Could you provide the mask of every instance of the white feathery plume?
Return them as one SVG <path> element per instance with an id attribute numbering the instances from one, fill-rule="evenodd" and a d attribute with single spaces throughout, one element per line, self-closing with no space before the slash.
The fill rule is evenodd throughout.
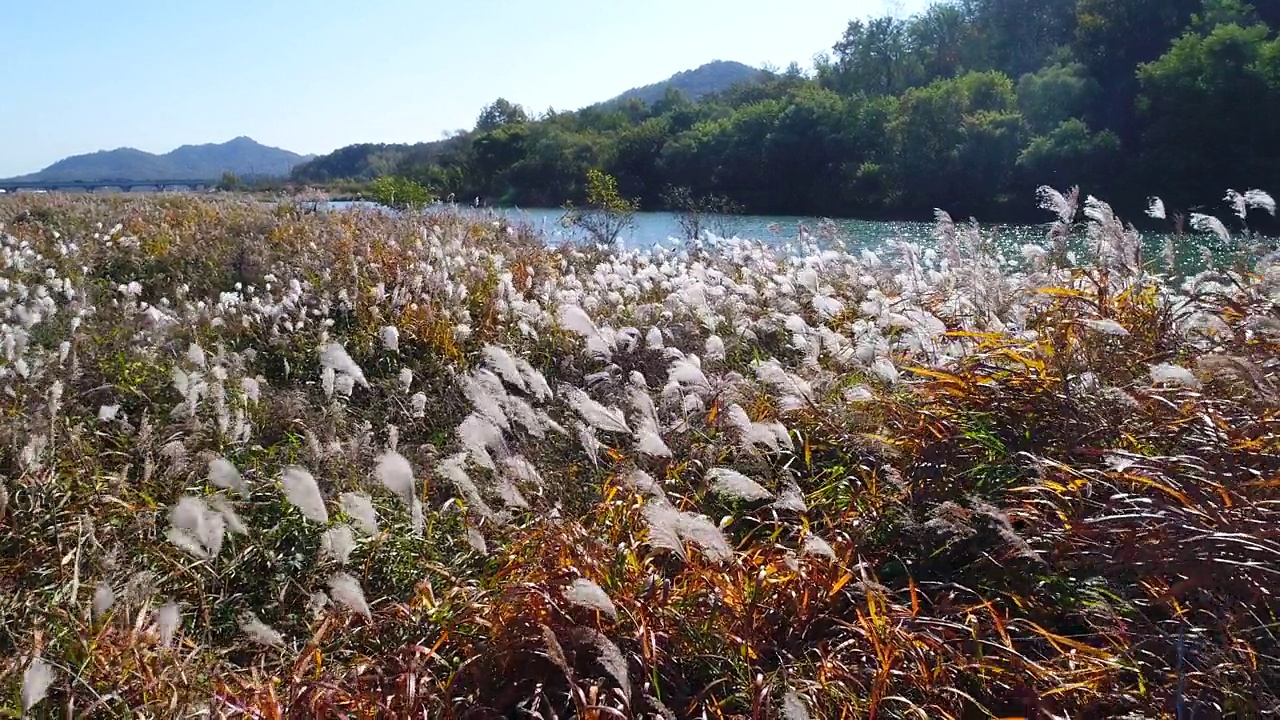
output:
<path id="1" fill-rule="evenodd" d="M 535 466 L 524 457 L 516 455 L 503 460 L 503 470 L 512 480 L 529 484 L 539 487 L 543 486 L 543 479 Z"/>
<path id="2" fill-rule="evenodd" d="M 884 357 L 878 357 L 872 364 L 870 369 L 873 375 L 888 385 L 893 385 L 900 379 L 900 373 L 891 361 Z"/>
<path id="3" fill-rule="evenodd" d="M 577 421 L 575 424 L 580 443 L 593 464 L 598 464 L 600 451 L 605 446 L 596 438 L 593 427 Z"/>
<path id="4" fill-rule="evenodd" d="M 281 634 L 259 619 L 251 611 L 241 619 L 239 627 L 251 641 L 261 645 L 278 647 L 284 645 L 284 639 Z"/>
<path id="5" fill-rule="evenodd" d="M 802 549 L 802 554 L 819 556 L 834 560 L 837 557 L 831 545 L 819 536 L 810 534 L 805 538 Z"/>
<path id="6" fill-rule="evenodd" d="M 93 595 L 92 602 L 92 618 L 99 619 L 108 612 L 115 602 L 115 594 L 109 582 L 101 580 L 98 584 Z"/>
<path id="7" fill-rule="evenodd" d="M 375 474 L 381 484 L 395 495 L 409 507 L 417 496 L 415 477 L 411 465 L 403 456 L 392 450 L 387 450 L 379 456 L 375 470 Z"/>
<path id="8" fill-rule="evenodd" d="M 1245 196 L 1232 189 L 1228 189 L 1225 200 L 1232 205 L 1233 210 L 1240 219 L 1246 219 L 1247 215 L 1248 206 L 1245 199 Z"/>
<path id="9" fill-rule="evenodd" d="M 793 690 L 788 689 L 783 698 L 783 703 L 781 713 L 783 720 L 810 720 L 810 715 L 804 703 L 798 694 Z"/>
<path id="10" fill-rule="evenodd" d="M 1040 208 L 1053 212 L 1062 223 L 1069 223 L 1072 219 L 1075 209 L 1071 202 L 1058 191 L 1048 186 L 1040 186 L 1036 192 Z"/>
<path id="11" fill-rule="evenodd" d="M 664 502 L 649 502 L 644 505 L 643 511 L 647 525 L 648 543 L 651 547 L 668 549 L 672 551 L 682 559 L 687 559 L 686 551 L 679 532 L 680 511 L 668 504 Z"/>
<path id="12" fill-rule="evenodd" d="M 1217 236 L 1221 241 L 1225 242 L 1230 240 L 1230 233 L 1222 222 L 1216 217 L 1198 213 L 1191 213 L 1191 226 L 1198 231 L 1211 233 Z"/>
<path id="13" fill-rule="evenodd" d="M 52 684 L 54 678 L 53 669 L 39 657 L 34 657 L 24 672 L 21 693 L 22 712 L 25 714 L 38 704 L 45 699 L 49 688 Z"/>
<path id="14" fill-rule="evenodd" d="M 240 473 L 230 461 L 222 457 L 215 457 L 209 462 L 208 477 L 209 481 L 217 487 L 224 489 L 232 489 L 244 496 L 248 495 L 248 488 Z"/>
<path id="15" fill-rule="evenodd" d="M 1120 324 L 1114 320 L 1106 318 L 1096 319 L 1085 320 L 1084 324 L 1092 330 L 1105 334 L 1120 336 L 1129 336 L 1129 331 Z"/>
<path id="16" fill-rule="evenodd" d="M 1150 366 L 1150 374 L 1154 384 L 1175 384 L 1195 389 L 1201 387 L 1201 382 L 1190 370 L 1174 364 L 1165 363 Z"/>
<path id="17" fill-rule="evenodd" d="M 207 367 L 207 363 L 206 354 L 203 348 L 199 345 L 195 343 L 190 343 L 186 353 L 186 359 L 194 365 L 203 369 Z"/>
<path id="18" fill-rule="evenodd" d="M 320 349 L 320 358 L 323 366 L 331 368 L 336 371 L 350 376 L 363 387 L 370 387 L 361 369 L 352 359 L 344 348 L 339 343 L 331 343 Z"/>
<path id="19" fill-rule="evenodd" d="M 661 330 L 656 327 L 651 327 L 647 332 L 645 338 L 645 346 L 652 349 L 662 349 L 665 345 L 663 336 Z"/>
<path id="20" fill-rule="evenodd" d="M 624 697 L 629 698 L 632 691 L 629 677 L 627 660 L 618 647 L 606 636 L 593 628 L 585 627 L 580 627 L 573 630 L 576 634 L 589 640 L 596 650 L 598 654 L 597 660 L 606 672 L 617 681 Z"/>
<path id="21" fill-rule="evenodd" d="M 324 367 L 321 371 L 321 385 L 326 398 L 332 398 L 334 394 L 336 385 L 336 371 L 331 367 Z"/>
<path id="22" fill-rule="evenodd" d="M 704 349 L 704 358 L 710 361 L 723 361 L 726 356 L 725 342 L 719 336 L 715 335 L 711 335 L 706 339 Z"/>
<path id="23" fill-rule="evenodd" d="M 340 495 L 339 502 L 341 510 L 353 519 L 358 527 L 367 534 L 372 536 L 378 533 L 378 525 L 377 516 L 371 500 L 368 496 L 361 493 L 348 492 Z"/>
<path id="24" fill-rule="evenodd" d="M 477 412 L 485 417 L 494 425 L 503 430 L 510 430 L 510 423 L 503 408 L 503 400 L 506 396 L 505 390 L 502 386 L 500 380 L 485 371 L 480 371 L 494 379 L 495 386 L 485 381 L 480 372 L 473 376 L 464 376 L 459 381 L 467 398 L 472 404 Z"/>
<path id="25" fill-rule="evenodd" d="M 213 495 L 208 501 L 210 508 L 217 512 L 222 516 L 228 530 L 235 534 L 244 535 L 248 535 L 248 528 L 235 511 L 226 498 L 220 495 Z"/>
<path id="26" fill-rule="evenodd" d="M 638 423 L 635 435 L 636 439 L 636 450 L 643 454 L 652 457 L 669 458 L 674 455 L 660 435 L 656 424 L 652 419 L 644 418 Z"/>
<path id="27" fill-rule="evenodd" d="M 357 580 L 346 573 L 339 572 L 334 574 L 329 578 L 328 583 L 330 594 L 334 601 L 343 605 L 351 610 L 364 616 L 367 620 L 371 620 L 371 613 L 363 592 Z"/>
<path id="28" fill-rule="evenodd" d="M 475 484 L 463 468 L 468 455 L 464 452 L 450 457 L 437 464 L 435 468 L 436 473 L 449 479 L 459 491 L 468 504 L 484 517 L 493 517 L 494 513 L 484 500 Z"/>
<path id="29" fill-rule="evenodd" d="M 670 549 L 682 558 L 686 557 L 683 545 L 684 540 L 693 542 L 706 558 L 714 562 L 726 561 L 733 557 L 733 550 L 718 526 L 703 516 L 679 511 L 664 502 L 647 502 L 644 509 L 649 532 L 649 542 L 652 546 Z"/>
<path id="30" fill-rule="evenodd" d="M 496 470 L 496 465 L 489 450 L 493 449 L 505 454 L 505 443 L 503 439 L 501 430 L 487 418 L 477 413 L 473 412 L 464 419 L 457 429 L 458 436 L 463 446 L 469 453 L 473 461 L 480 466 L 490 470 Z"/>
<path id="31" fill-rule="evenodd" d="M 154 621 L 158 632 L 161 646 L 168 647 L 171 643 L 174 635 L 179 625 L 181 618 L 180 608 L 176 602 L 171 600 L 155 611 Z"/>
<path id="32" fill-rule="evenodd" d="M 645 495 L 655 497 L 665 501 L 665 496 L 659 484 L 652 476 L 640 469 L 635 469 L 626 475 L 623 479 L 627 485 Z"/>
<path id="33" fill-rule="evenodd" d="M 649 421 L 656 427 L 658 424 L 658 417 L 656 408 L 649 394 L 643 389 L 633 383 L 628 393 L 629 400 L 632 407 L 639 416 L 640 422 Z"/>
<path id="34" fill-rule="evenodd" d="M 390 352 L 398 352 L 399 332 L 397 327 L 393 325 L 381 327 L 379 334 L 383 346 Z"/>
<path id="35" fill-rule="evenodd" d="M 808 508 L 802 491 L 798 486 L 793 483 L 789 483 L 783 490 L 776 501 L 771 503 L 770 507 L 780 510 L 787 510 L 802 513 L 807 512 Z"/>
<path id="36" fill-rule="evenodd" d="M 194 496 L 184 496 L 170 511 L 170 526 L 165 536 L 178 547 L 199 559 L 206 559 L 218 555 L 222 546 L 225 530 L 225 522 L 221 514 L 210 509 L 202 499 Z"/>
<path id="37" fill-rule="evenodd" d="M 487 543 L 482 533 L 472 525 L 468 525 L 466 529 L 466 540 L 469 546 L 478 553 L 482 555 L 486 555 L 488 551 Z"/>
<path id="38" fill-rule="evenodd" d="M 754 501 L 774 498 L 772 493 L 745 475 L 734 470 L 726 468 L 713 468 L 707 472 L 707 477 L 711 482 L 712 489 L 717 493 L 741 500 Z"/>
<path id="39" fill-rule="evenodd" d="M 333 392 L 342 397 L 350 398 L 353 392 L 355 379 L 352 376 L 344 374 L 339 374 L 336 378 L 333 384 Z"/>
<path id="40" fill-rule="evenodd" d="M 709 388 L 710 384 L 705 375 L 697 364 L 688 359 L 684 359 L 674 362 L 668 372 L 668 380 L 677 382 L 682 385 L 700 388 Z"/>
<path id="41" fill-rule="evenodd" d="M 255 404 L 259 402 L 261 394 L 261 382 L 256 378 L 245 377 L 241 379 L 241 388 L 245 396 L 251 403 Z"/>
<path id="42" fill-rule="evenodd" d="M 522 358 L 516 358 L 516 363 L 519 368 L 528 388 L 538 400 L 543 401 L 552 396 L 552 391 L 543 374 L 533 367 L 529 362 Z"/>
<path id="43" fill-rule="evenodd" d="M 355 546 L 354 534 L 350 526 L 345 524 L 341 524 L 325 530 L 321 538 L 321 549 L 322 555 L 335 561 L 340 565 L 346 565 Z"/>
<path id="44" fill-rule="evenodd" d="M 1277 204 L 1271 195 L 1261 190 L 1254 189 L 1246 192 L 1244 198 L 1247 205 L 1252 208 L 1263 210 L 1273 216 L 1276 216 Z"/>
<path id="45" fill-rule="evenodd" d="M 522 391 L 526 391 L 527 387 L 520 371 L 513 357 L 503 348 L 493 345 L 486 345 L 482 351 L 485 363 L 497 373 L 508 384 Z"/>
<path id="46" fill-rule="evenodd" d="M 292 504 L 307 518 L 318 523 L 327 524 L 328 520 L 328 515 L 321 492 L 313 475 L 307 470 L 301 466 L 293 465 L 288 467 L 283 471 L 281 479 L 287 500 Z"/>
<path id="47" fill-rule="evenodd" d="M 594 428 L 605 432 L 624 433 L 629 434 L 631 431 L 625 420 L 623 413 L 619 410 L 607 407 L 595 401 L 583 390 L 567 386 L 564 393 L 571 408 L 590 425 Z"/>
<path id="48" fill-rule="evenodd" d="M 1154 196 L 1148 199 L 1148 208 L 1146 213 L 1150 218 L 1163 220 L 1166 219 L 1166 208 L 1161 198 Z"/>

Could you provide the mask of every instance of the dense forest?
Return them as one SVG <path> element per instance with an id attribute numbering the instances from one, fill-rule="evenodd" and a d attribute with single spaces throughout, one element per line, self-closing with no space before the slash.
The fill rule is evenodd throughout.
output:
<path id="1" fill-rule="evenodd" d="M 535 115 L 502 98 L 483 110 L 474 129 L 440 141 L 409 146 L 363 145 L 345 148 L 296 168 L 294 180 L 315 183 L 393 175 L 415 178 L 440 195 L 527 206 L 553 206 L 582 199 L 588 169 L 601 169 L 617 178 L 621 192 L 649 210 L 664 207 L 676 187 L 687 197 L 722 197 L 750 213 L 925 218 L 934 207 L 991 220 L 1019 220 L 1036 185 L 1073 186 L 1131 208 L 1158 194 L 1173 208 L 1205 208 L 1229 188 L 1280 189 L 1280 3 L 1231 0 L 955 0 L 938 3 L 911 18 L 884 17 L 851 21 L 828 53 L 817 56 L 809 70 L 796 64 L 694 102 L 673 89 L 653 104 L 636 101 Z"/>

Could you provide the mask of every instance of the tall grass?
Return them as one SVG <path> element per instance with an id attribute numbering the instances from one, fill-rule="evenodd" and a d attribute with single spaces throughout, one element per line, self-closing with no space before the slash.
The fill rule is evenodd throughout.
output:
<path id="1" fill-rule="evenodd" d="M 1195 276 L 1174 276 L 1141 254 L 1140 237 L 1099 200 L 1044 189 L 1039 200 L 1053 213 L 1043 246 L 1024 247 L 1019 265 L 1000 257 L 982 231 L 939 213 L 937 247 L 895 243 L 876 252 L 834 243 L 786 254 L 764 243 L 710 239 L 650 252 L 549 247 L 529 231 L 441 214 L 314 213 L 290 206 L 185 197 L 11 197 L 0 202 L 0 713 L 54 716 L 449 717 L 1260 717 L 1280 704 L 1277 596 L 1280 592 L 1279 263 L 1242 231 L 1197 218 L 1195 225 L 1243 242 Z M 1231 196 L 1266 209 L 1259 192 Z"/>

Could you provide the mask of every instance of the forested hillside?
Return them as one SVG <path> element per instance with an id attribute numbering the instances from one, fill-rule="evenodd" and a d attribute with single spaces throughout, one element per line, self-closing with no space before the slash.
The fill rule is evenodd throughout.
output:
<path id="1" fill-rule="evenodd" d="M 343 149 L 355 162 L 335 163 L 331 155 L 299 168 L 294 177 L 305 182 L 393 174 L 415 177 L 440 193 L 534 206 L 581 199 L 586 170 L 597 167 L 616 176 L 623 193 L 656 210 L 669 187 L 687 187 L 694 196 L 723 195 L 752 213 L 922 217 L 936 207 L 989 219 L 1018 219 L 1036 185 L 1076 186 L 1130 209 L 1158 193 L 1173 211 L 1222 195 L 1223 188 L 1280 188 L 1280 134 L 1273 129 L 1280 110 L 1280 2 L 1250 4 L 1235 0 L 957 0 L 938 3 L 911 18 L 879 17 L 833 28 L 834 46 L 807 71 L 799 66 L 694 102 L 672 91 L 653 104 L 635 102 L 532 117 L 505 99 L 485 109 L 475 129 L 439 143 L 402 147 L 392 154 Z"/>

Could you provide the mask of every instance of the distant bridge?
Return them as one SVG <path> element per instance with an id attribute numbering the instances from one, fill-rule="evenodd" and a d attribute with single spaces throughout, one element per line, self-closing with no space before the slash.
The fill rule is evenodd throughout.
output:
<path id="1" fill-rule="evenodd" d="M 196 190 L 212 187 L 216 182 L 205 179 L 124 180 L 119 178 L 87 181 L 0 181 L 0 190 L 10 193 L 25 191 L 70 191 L 75 190 L 87 192 L 112 189 L 128 192 L 138 189 L 152 189 L 159 191 L 182 188 Z"/>

